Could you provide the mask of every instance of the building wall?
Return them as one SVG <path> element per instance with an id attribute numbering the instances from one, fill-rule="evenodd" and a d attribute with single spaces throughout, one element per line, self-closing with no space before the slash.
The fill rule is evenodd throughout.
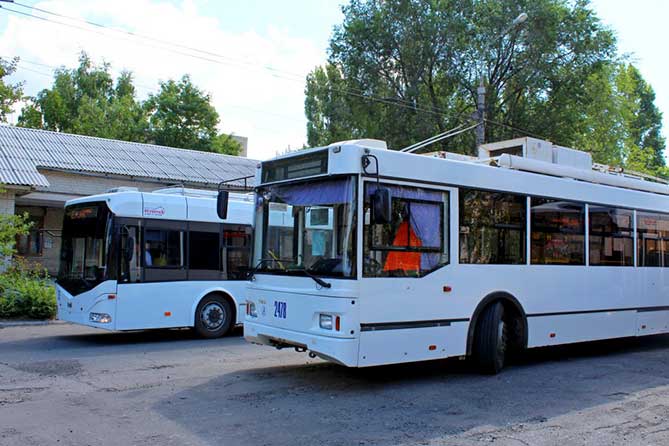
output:
<path id="1" fill-rule="evenodd" d="M 15 192 L 10 190 L 6 191 L 0 193 L 0 214 L 14 214 L 15 206 Z"/>

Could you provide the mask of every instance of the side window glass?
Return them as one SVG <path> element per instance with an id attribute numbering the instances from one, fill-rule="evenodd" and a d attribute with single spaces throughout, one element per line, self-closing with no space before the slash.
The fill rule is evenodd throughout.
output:
<path id="1" fill-rule="evenodd" d="M 525 196 L 505 193 L 491 192 L 462 188 L 459 192 L 459 201 L 460 263 L 469 264 L 524 264 L 526 260 L 526 206 L 527 200 Z"/>
<path id="2" fill-rule="evenodd" d="M 184 266 L 183 245 L 184 235 L 184 231 L 146 229 L 144 234 L 143 259 L 145 267 L 150 268 L 156 268 L 164 267 L 179 268 Z"/>
<path id="3" fill-rule="evenodd" d="M 130 283 L 139 282 L 141 277 L 140 272 L 139 232 L 137 226 L 127 226 L 123 225 L 121 229 L 120 245 L 121 281 Z"/>
<path id="4" fill-rule="evenodd" d="M 660 267 L 669 266 L 669 215 L 658 214 L 642 212 L 637 212 L 638 250 L 638 265 L 645 267 Z"/>
<path id="5" fill-rule="evenodd" d="M 612 266 L 634 266 L 633 214 L 632 210 L 610 208 L 602 206 L 589 205 L 589 264 L 595 266 L 599 265 Z"/>
<path id="6" fill-rule="evenodd" d="M 531 264 L 542 264 L 585 265 L 585 208 L 583 204 L 561 200 L 557 200 L 531 197 Z"/>
<path id="7" fill-rule="evenodd" d="M 245 280 L 250 264 L 250 239 L 251 235 L 250 228 L 240 227 L 235 228 L 226 228 L 223 233 L 224 245 L 223 251 L 226 270 L 228 280 Z"/>
<path id="8" fill-rule="evenodd" d="M 448 193 L 420 188 L 389 185 L 382 185 L 391 189 L 392 203 L 392 221 L 387 224 L 370 224 L 370 198 L 377 186 L 373 183 L 366 185 L 365 194 L 363 273 L 365 277 L 421 277 L 448 263 L 448 242 L 446 224 L 448 220 Z"/>
<path id="9" fill-rule="evenodd" d="M 210 270 L 219 271 L 219 232 L 203 232 L 191 231 L 189 235 L 189 268 L 193 270 Z"/>

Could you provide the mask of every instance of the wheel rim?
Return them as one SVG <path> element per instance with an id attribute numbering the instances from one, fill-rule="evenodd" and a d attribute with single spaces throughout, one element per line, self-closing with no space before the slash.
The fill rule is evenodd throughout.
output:
<path id="1" fill-rule="evenodd" d="M 205 329 L 212 331 L 217 331 L 225 324 L 227 317 L 225 308 L 220 304 L 216 302 L 212 302 L 205 305 L 202 309 L 200 315 L 201 322 Z"/>

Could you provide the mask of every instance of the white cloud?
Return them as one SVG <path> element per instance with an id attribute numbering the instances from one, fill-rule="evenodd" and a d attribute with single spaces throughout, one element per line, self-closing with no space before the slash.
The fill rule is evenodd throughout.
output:
<path id="1" fill-rule="evenodd" d="M 146 0 L 121 0 L 113 2 L 102 0 L 52 0 L 34 4 L 39 8 L 114 26 L 135 33 L 223 55 L 225 59 L 197 52 L 204 60 L 183 55 L 164 49 L 165 45 L 136 38 L 61 18 L 46 16 L 50 19 L 70 23 L 71 28 L 39 20 L 8 14 L 8 23 L 0 38 L 0 56 L 19 56 L 24 60 L 55 66 L 75 67 L 79 51 L 85 50 L 95 61 L 105 60 L 110 63 L 115 74 L 126 68 L 134 73 L 140 96 L 144 97 L 153 89 L 157 89 L 158 81 L 190 74 L 196 84 L 212 95 L 214 104 L 222 116 L 222 130 L 249 137 L 249 156 L 264 159 L 289 147 L 298 147 L 306 142 L 306 121 L 303 114 L 304 78 L 311 69 L 325 60 L 324 51 L 309 40 L 295 37 L 284 29 L 272 28 L 262 35 L 253 30 L 237 33 L 225 31 L 217 19 L 202 15 L 193 1 L 169 3 Z M 51 84 L 51 78 L 20 69 L 13 79 L 26 80 L 26 92 L 33 93 Z M 22 67 L 44 72 L 50 69 L 26 63 Z M 173 50 L 190 53 L 194 51 L 173 46 Z M 97 33 L 75 28 L 82 27 Z"/>

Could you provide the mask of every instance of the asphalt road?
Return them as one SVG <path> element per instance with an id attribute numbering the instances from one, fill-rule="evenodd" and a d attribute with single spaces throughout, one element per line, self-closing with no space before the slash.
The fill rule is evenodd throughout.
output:
<path id="1" fill-rule="evenodd" d="M 531 351 L 498 376 L 479 376 L 467 362 L 454 360 L 355 370 L 309 359 L 306 355 L 247 344 L 240 335 L 216 340 L 198 340 L 185 330 L 124 333 L 108 333 L 70 325 L 0 328 L 0 445 L 398 445 L 669 445 L 669 337 L 617 341 Z"/>

